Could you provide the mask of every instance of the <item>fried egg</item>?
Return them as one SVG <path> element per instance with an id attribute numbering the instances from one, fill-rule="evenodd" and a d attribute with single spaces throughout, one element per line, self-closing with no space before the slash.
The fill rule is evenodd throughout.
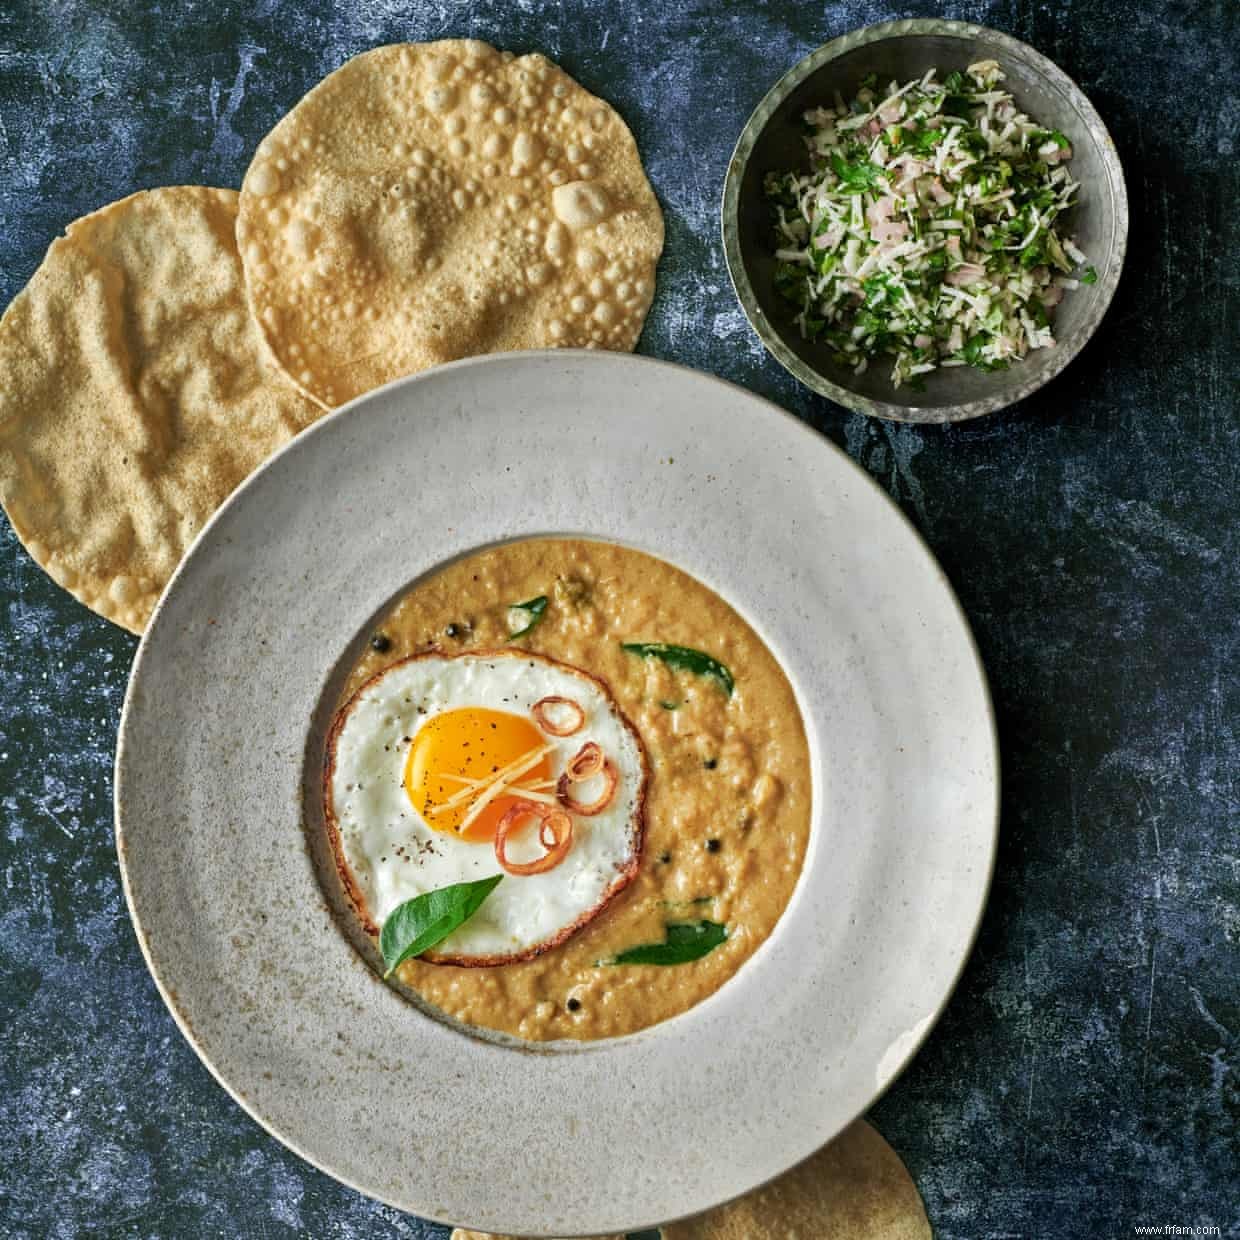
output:
<path id="1" fill-rule="evenodd" d="M 340 709 L 329 735 L 324 776 L 325 815 L 340 874 L 363 923 L 373 935 L 399 904 L 439 887 L 505 874 L 477 912 L 423 958 L 438 963 L 493 965 L 537 955 L 590 922 L 636 874 L 644 832 L 643 812 L 648 768 L 644 746 L 602 682 L 575 667 L 517 649 L 451 656 L 423 653 L 396 663 L 371 679 Z M 572 824 L 571 846 L 551 869 L 520 874 L 547 856 L 552 844 L 536 815 L 505 819 L 519 799 L 544 809 L 567 808 Z M 601 774 L 571 783 L 565 767 L 588 746 L 597 746 L 614 780 L 614 793 L 596 813 L 591 804 L 605 798 L 607 778 Z"/>

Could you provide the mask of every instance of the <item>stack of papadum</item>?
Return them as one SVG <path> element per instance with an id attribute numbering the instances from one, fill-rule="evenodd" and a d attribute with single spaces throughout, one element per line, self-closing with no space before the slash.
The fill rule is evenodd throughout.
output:
<path id="1" fill-rule="evenodd" d="M 184 552 L 215 509 L 269 455 L 326 411 L 388 381 L 455 358 L 511 349 L 574 346 L 632 350 L 649 307 L 663 238 L 662 218 L 630 133 L 616 112 L 539 54 L 515 58 L 474 40 L 386 46 L 355 57 L 313 89 L 260 144 L 240 191 L 176 186 L 137 193 L 71 224 L 0 321 L 0 499 L 21 542 L 52 577 L 94 611 L 139 634 Z"/>
<path id="2" fill-rule="evenodd" d="M 761 1188 L 717 1209 L 661 1228 L 662 1240 L 932 1240 L 932 1232 L 918 1190 L 898 1155 L 874 1128 L 859 1119 L 827 1146 L 789 1172 Z M 514 1237 L 457 1229 L 450 1240 L 520 1240 Z"/>

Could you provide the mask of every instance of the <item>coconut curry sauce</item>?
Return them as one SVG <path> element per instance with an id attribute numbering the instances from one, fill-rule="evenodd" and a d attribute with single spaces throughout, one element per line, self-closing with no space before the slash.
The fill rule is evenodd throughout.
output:
<path id="1" fill-rule="evenodd" d="M 432 1004 L 460 1021 L 533 1040 L 602 1038 L 626 1034 L 682 1013 L 721 987 L 768 937 L 789 900 L 801 869 L 810 825 L 811 779 L 807 737 L 790 684 L 762 640 L 720 597 L 685 573 L 654 557 L 607 543 L 574 539 L 540 539 L 505 544 L 465 558 L 416 586 L 388 612 L 348 680 L 342 702 L 372 675 L 407 655 L 436 647 L 446 655 L 515 645 L 575 665 L 604 680 L 645 743 L 650 765 L 645 844 L 637 877 L 598 917 L 568 941 L 529 961 L 494 967 L 467 968 L 407 961 L 398 975 Z M 637 946 L 665 942 L 668 924 L 726 926 L 726 940 L 696 960 L 679 964 L 601 964 Z M 731 674 L 732 695 L 718 676 L 624 649 L 622 643 L 669 643 L 708 653 Z M 545 598 L 547 605 L 514 612 L 513 605 Z"/>

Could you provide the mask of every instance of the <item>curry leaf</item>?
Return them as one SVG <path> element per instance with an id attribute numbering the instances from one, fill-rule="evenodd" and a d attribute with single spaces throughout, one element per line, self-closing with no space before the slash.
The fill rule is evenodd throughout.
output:
<path id="1" fill-rule="evenodd" d="M 385 979 L 405 960 L 420 955 L 444 939 L 473 915 L 502 878 L 502 874 L 471 882 L 455 884 L 427 892 L 402 903 L 385 919 L 380 936 L 380 949 L 386 966 Z"/>
<path id="2" fill-rule="evenodd" d="M 663 643 L 621 642 L 624 651 L 643 657 L 657 658 L 672 668 L 712 677 L 718 680 L 730 698 L 734 688 L 733 678 L 728 668 L 713 657 L 699 650 L 677 645 Z"/>
<path id="3" fill-rule="evenodd" d="M 539 596 L 525 602 L 512 605 L 509 609 L 509 620 L 510 626 L 514 621 L 512 613 L 520 613 L 515 622 L 520 626 L 524 620 L 523 626 L 509 633 L 510 640 L 525 636 L 535 628 L 540 622 L 548 604 L 548 596 Z"/>
<path id="4" fill-rule="evenodd" d="M 621 952 L 615 956 L 599 963 L 610 965 L 642 964 L 667 966 L 690 962 L 701 958 L 726 941 L 728 937 L 726 925 L 703 919 L 704 921 L 666 924 L 666 937 L 664 942 L 639 945 Z"/>

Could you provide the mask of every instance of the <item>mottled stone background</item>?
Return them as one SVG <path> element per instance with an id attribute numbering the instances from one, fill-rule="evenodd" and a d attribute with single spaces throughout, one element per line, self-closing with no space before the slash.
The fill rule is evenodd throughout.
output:
<path id="1" fill-rule="evenodd" d="M 186 181 L 237 187 L 254 144 L 306 89 L 352 54 L 387 41 L 470 35 L 518 50 L 544 50 L 629 119 L 667 213 L 668 245 L 642 350 L 729 377 L 798 412 L 877 477 L 925 534 L 960 594 L 992 678 L 1002 737 L 1005 788 L 997 878 L 978 946 L 942 1024 L 872 1116 L 915 1173 L 939 1237 L 1116 1237 L 1141 1224 L 1214 1225 L 1240 1235 L 1237 1057 L 1240 1030 L 1238 554 L 1237 250 L 1240 9 L 1233 0 L 1202 4 L 1105 0 L 928 4 L 567 0 L 563 3 L 235 0 L 0 0 L 0 303 L 23 286 L 54 234 L 72 218 L 139 188 Z M 781 71 L 820 42 L 873 20 L 936 13 L 983 22 L 1032 42 L 1084 86 L 1113 132 L 1128 175 L 1134 222 L 1128 264 L 1114 307 L 1095 340 L 1061 378 L 1016 409 L 958 429 L 914 429 L 866 421 L 802 390 L 763 354 L 734 302 L 722 261 L 715 215 L 727 157 L 748 113 Z M 359 1197 L 285 1152 L 228 1099 L 179 1035 L 147 975 L 125 912 L 112 840 L 111 755 L 134 639 L 84 610 L 31 564 L 5 523 L 0 531 L 0 802 L 2 806 L 0 946 L 0 1233 L 11 1236 L 441 1237 L 442 1231 Z"/>

